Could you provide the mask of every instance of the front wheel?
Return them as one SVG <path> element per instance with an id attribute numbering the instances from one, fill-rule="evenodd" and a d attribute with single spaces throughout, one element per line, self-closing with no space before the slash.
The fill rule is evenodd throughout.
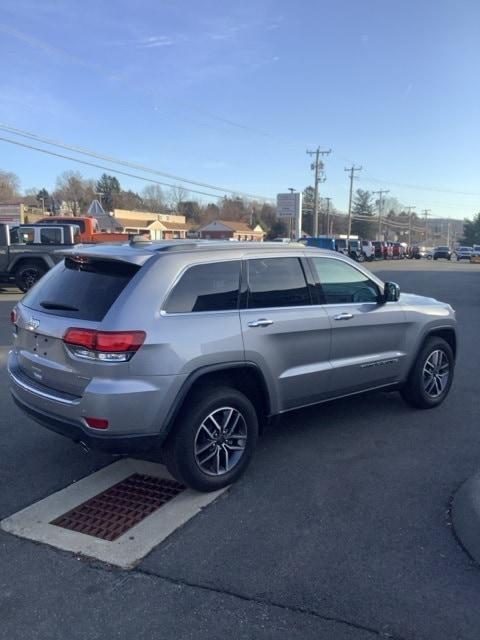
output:
<path id="1" fill-rule="evenodd" d="M 258 420 L 256 410 L 248 398 L 236 389 L 228 387 L 208 388 L 196 392 L 188 398 L 164 448 L 166 462 L 168 469 L 179 481 L 196 490 L 207 492 L 223 488 L 239 479 L 249 464 L 255 449 L 258 436 Z"/>
<path id="2" fill-rule="evenodd" d="M 448 395 L 453 379 L 455 360 L 452 349 L 446 341 L 439 337 L 428 338 L 419 353 L 407 380 L 401 391 L 402 398 L 409 404 L 417 408 L 424 409 L 434 408 L 442 403 Z"/>

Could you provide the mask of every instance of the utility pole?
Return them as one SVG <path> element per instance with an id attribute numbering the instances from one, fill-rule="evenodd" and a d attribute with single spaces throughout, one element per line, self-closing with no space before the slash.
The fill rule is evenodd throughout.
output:
<path id="1" fill-rule="evenodd" d="M 332 199 L 331 197 L 327 197 L 323 199 L 325 199 L 327 203 L 326 214 L 326 234 L 329 235 L 330 233 L 330 203 Z"/>
<path id="2" fill-rule="evenodd" d="M 424 214 L 425 218 L 425 246 L 428 247 L 428 217 L 430 214 L 431 210 L 429 209 L 425 209 L 421 211 Z"/>
<path id="3" fill-rule="evenodd" d="M 326 178 L 323 170 L 324 164 L 320 157 L 331 153 L 332 149 L 326 150 L 321 150 L 319 146 L 315 151 L 307 150 L 306 153 L 311 156 L 315 156 L 315 160 L 311 165 L 311 169 L 315 171 L 314 192 L 313 217 L 313 235 L 314 237 L 318 236 L 318 186 L 320 182 L 325 182 Z"/>
<path id="4" fill-rule="evenodd" d="M 414 206 L 409 206 L 405 208 L 408 210 L 409 225 L 408 230 L 408 243 L 410 247 L 411 245 L 411 233 L 412 229 L 411 228 L 412 226 L 411 221 L 412 217 L 411 210 L 417 208 Z"/>
<path id="5" fill-rule="evenodd" d="M 381 240 L 381 225 L 382 221 L 383 203 L 383 194 L 387 194 L 391 191 L 389 190 L 380 190 L 378 191 L 374 191 L 373 190 L 372 195 L 374 195 L 378 194 L 379 197 L 378 202 L 378 240 Z"/>
<path id="6" fill-rule="evenodd" d="M 350 173 L 350 184 L 349 195 L 348 218 L 348 228 L 347 237 L 349 238 L 351 234 L 351 230 L 352 212 L 351 213 L 352 203 L 353 181 L 355 176 L 355 172 L 362 170 L 362 166 L 357 167 L 353 164 L 350 168 L 345 168 L 344 170 Z"/>

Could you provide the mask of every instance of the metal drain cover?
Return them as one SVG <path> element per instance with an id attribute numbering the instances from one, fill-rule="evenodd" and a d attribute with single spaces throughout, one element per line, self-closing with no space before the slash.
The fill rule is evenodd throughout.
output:
<path id="1" fill-rule="evenodd" d="M 49 523 L 59 527 L 88 535 L 108 541 L 114 541 L 134 526 L 182 492 L 187 488 L 174 480 L 135 473 L 57 518 Z"/>

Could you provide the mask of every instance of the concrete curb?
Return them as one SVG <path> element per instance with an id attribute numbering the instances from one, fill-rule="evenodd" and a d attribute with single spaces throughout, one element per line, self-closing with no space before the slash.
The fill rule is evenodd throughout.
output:
<path id="1" fill-rule="evenodd" d="M 464 482 L 453 498 L 451 512 L 452 524 L 456 535 L 461 544 L 474 561 L 480 564 L 480 472 L 478 472 Z"/>

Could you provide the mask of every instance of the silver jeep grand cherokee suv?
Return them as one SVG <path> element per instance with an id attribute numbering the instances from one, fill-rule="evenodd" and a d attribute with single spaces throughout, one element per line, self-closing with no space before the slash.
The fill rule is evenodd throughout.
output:
<path id="1" fill-rule="evenodd" d="M 163 457 L 174 477 L 197 490 L 212 491 L 234 481 L 245 471 L 256 446 L 259 424 L 297 408 L 376 389 L 398 389 L 409 404 L 424 409 L 437 406 L 446 398 L 452 382 L 456 353 L 455 315 L 450 305 L 432 299 L 399 292 L 397 284 L 383 282 L 350 259 L 333 252 L 291 244 L 176 241 L 156 243 L 139 242 L 74 249 L 32 289 L 12 311 L 15 339 L 8 363 L 13 397 L 24 412 L 46 427 L 84 444 L 123 454 L 160 445 Z"/>

